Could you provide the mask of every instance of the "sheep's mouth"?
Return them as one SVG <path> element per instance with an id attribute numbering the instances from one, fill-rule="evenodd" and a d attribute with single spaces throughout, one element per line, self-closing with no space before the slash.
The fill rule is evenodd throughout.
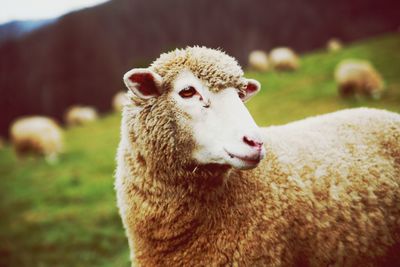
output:
<path id="1" fill-rule="evenodd" d="M 258 165 L 262 158 L 262 157 L 261 153 L 256 153 L 258 154 L 247 156 L 249 155 L 243 156 L 238 155 L 228 152 L 230 151 L 225 150 L 229 157 L 233 159 L 237 159 L 244 162 L 248 165 Z"/>

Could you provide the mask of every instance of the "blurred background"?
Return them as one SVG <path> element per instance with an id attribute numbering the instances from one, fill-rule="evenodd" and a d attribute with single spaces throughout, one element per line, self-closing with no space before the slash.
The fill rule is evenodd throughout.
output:
<path id="1" fill-rule="evenodd" d="M 400 3 L 396 0 L 339 0 L 333 1 L 311 0 L 221 0 L 217 1 L 207 0 L 57 0 L 0 0 L 0 267 L 17 266 L 129 266 L 127 243 L 116 207 L 113 186 L 114 158 L 119 137 L 120 107 L 115 95 L 124 90 L 122 75 L 131 68 L 148 66 L 160 53 L 190 45 L 203 45 L 214 48 L 220 48 L 236 58 L 245 70 L 246 76 L 260 80 L 263 90 L 247 105 L 259 125 L 282 124 L 309 116 L 351 107 L 368 106 L 400 112 Z M 22 156 L 29 145 L 24 138 L 24 148 L 16 144 L 22 133 L 29 133 L 32 126 L 15 127 L 17 138 L 10 129 L 14 121 L 22 116 L 48 116 L 56 130 L 53 136 L 42 139 L 50 140 L 54 137 L 62 143 L 62 152 L 39 151 L 43 156 Z M 351 64 L 338 69 L 343 60 L 352 60 Z M 287 47 L 276 54 L 276 60 L 272 50 L 279 47 Z M 282 58 L 290 63 L 278 63 Z M 38 129 L 48 122 L 42 121 Z"/>

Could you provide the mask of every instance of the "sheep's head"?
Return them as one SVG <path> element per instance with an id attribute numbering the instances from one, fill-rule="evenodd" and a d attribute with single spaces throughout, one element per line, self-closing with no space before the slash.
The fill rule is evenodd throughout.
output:
<path id="1" fill-rule="evenodd" d="M 180 166 L 191 165 L 216 164 L 227 165 L 240 169 L 255 168 L 266 153 L 259 133 L 259 129 L 243 103 L 260 90 L 260 84 L 254 80 L 244 78 L 241 68 L 233 58 L 220 51 L 201 47 L 192 47 L 161 55 L 149 68 L 141 69 L 133 69 L 127 72 L 124 77 L 124 82 L 131 91 L 130 96 L 133 105 L 127 106 L 124 112 L 124 116 L 131 126 L 128 130 L 131 134 L 131 140 L 146 158 L 151 157 L 163 161 L 167 164 L 172 164 L 178 162 Z"/>

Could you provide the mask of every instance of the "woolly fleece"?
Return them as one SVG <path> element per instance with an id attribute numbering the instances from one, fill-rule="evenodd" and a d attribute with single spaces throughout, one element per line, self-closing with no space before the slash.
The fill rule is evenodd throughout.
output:
<path id="1" fill-rule="evenodd" d="M 378 98 L 380 97 L 384 89 L 384 83 L 381 76 L 371 63 L 364 60 L 348 59 L 340 62 L 336 68 L 335 73 L 335 79 L 338 85 L 339 94 L 345 97 L 348 96 L 368 96 Z"/>
<path id="2" fill-rule="evenodd" d="M 251 70 L 262 72 L 267 71 L 269 68 L 269 62 L 267 53 L 266 53 L 263 51 L 259 50 L 255 50 L 250 53 L 248 59 L 248 65 Z"/>
<path id="3" fill-rule="evenodd" d="M 287 47 L 279 47 L 271 50 L 270 53 L 269 58 L 272 65 L 275 70 L 280 71 L 293 71 L 299 68 L 300 63 L 297 54 L 291 49 Z"/>
<path id="4" fill-rule="evenodd" d="M 65 120 L 68 126 L 74 126 L 83 125 L 93 121 L 97 120 L 98 116 L 98 114 L 95 108 L 87 106 L 71 106 L 66 112 L 65 116 Z"/>
<path id="5" fill-rule="evenodd" d="M 47 156 L 55 156 L 61 152 L 63 148 L 63 141 L 62 130 L 54 120 L 50 118 L 39 116 L 33 116 L 29 117 L 25 117 L 15 120 L 11 126 L 10 131 L 11 141 L 18 156 L 22 156 L 28 153 L 30 153 Z"/>

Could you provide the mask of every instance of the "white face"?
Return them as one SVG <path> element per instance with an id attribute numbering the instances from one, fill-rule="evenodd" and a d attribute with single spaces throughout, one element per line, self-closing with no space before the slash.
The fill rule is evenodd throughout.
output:
<path id="1" fill-rule="evenodd" d="M 223 164 L 227 164 L 239 169 L 248 169 L 256 167 L 265 154 L 259 128 L 254 121 L 238 94 L 238 90 L 234 88 L 227 88 L 217 93 L 212 92 L 197 78 L 190 71 L 184 71 L 178 76 L 173 85 L 171 96 L 175 101 L 178 107 L 189 115 L 190 119 L 182 118 L 183 125 L 188 125 L 193 131 L 193 137 L 196 144 L 196 148 L 193 152 L 193 157 L 200 164 L 207 164 L 212 163 Z"/>

